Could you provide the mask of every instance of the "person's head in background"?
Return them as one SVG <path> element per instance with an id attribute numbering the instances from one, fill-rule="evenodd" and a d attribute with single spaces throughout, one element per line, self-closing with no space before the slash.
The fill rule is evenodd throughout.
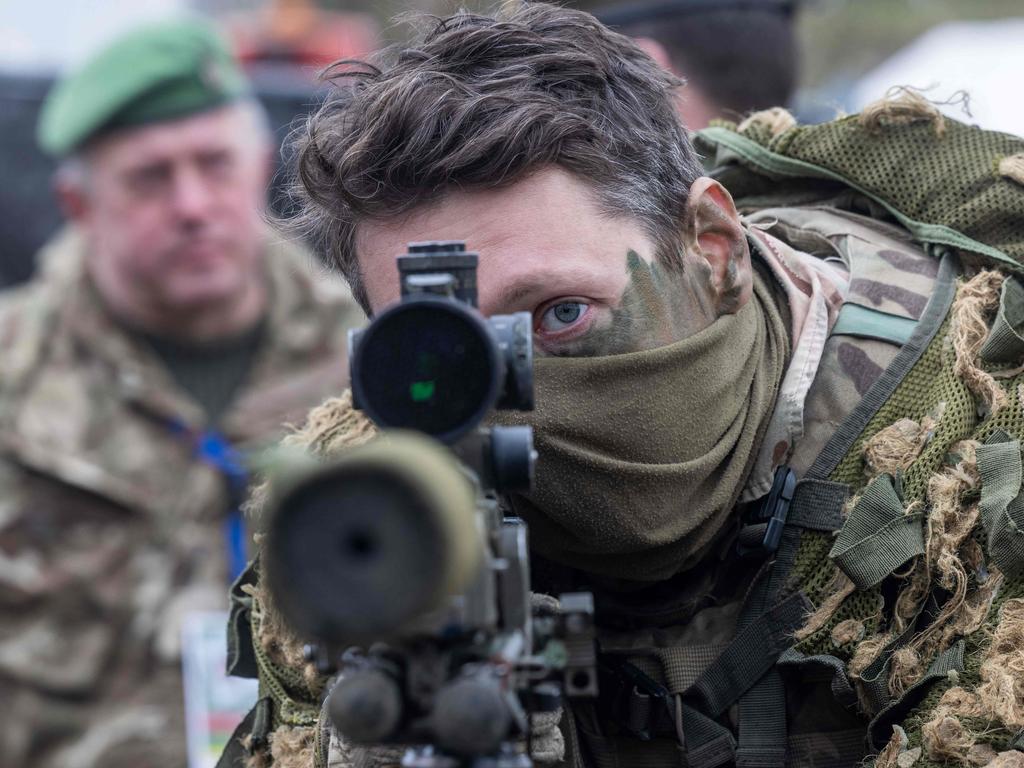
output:
<path id="1" fill-rule="evenodd" d="M 45 102 L 37 134 L 43 149 L 60 160 L 55 184 L 64 213 L 85 239 L 85 267 L 104 304 L 122 322 L 150 333 L 192 341 L 205 341 L 239 334 L 254 326 L 265 311 L 266 291 L 262 254 L 265 236 L 263 217 L 271 160 L 271 138 L 264 114 L 227 47 L 214 31 L 198 20 L 174 20 L 146 26 L 121 36 L 56 84 Z"/>
<path id="2" fill-rule="evenodd" d="M 617 4 L 596 12 L 597 17 L 608 26 L 632 37 L 657 62 L 684 80 L 686 85 L 680 92 L 678 106 L 684 124 L 691 130 L 699 130 L 716 118 L 738 120 L 750 112 L 788 104 L 793 94 L 797 78 L 797 54 L 794 25 L 795 0 L 643 0 Z"/>

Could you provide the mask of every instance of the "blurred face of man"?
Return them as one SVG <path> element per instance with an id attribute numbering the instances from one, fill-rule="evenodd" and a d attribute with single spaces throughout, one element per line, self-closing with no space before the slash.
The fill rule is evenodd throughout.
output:
<path id="1" fill-rule="evenodd" d="M 88 243 L 87 268 L 100 293 L 112 310 L 126 321 L 154 333 L 206 339 L 238 333 L 255 323 L 263 311 L 266 291 L 261 260 L 263 237 L 262 215 L 270 155 L 248 107 L 231 106 L 177 120 L 124 130 L 100 139 L 87 153 L 81 180 L 60 190 L 68 213 L 84 231 Z"/>
<path id="2" fill-rule="evenodd" d="M 435 203 L 396 219 L 361 223 L 357 236 L 357 254 L 371 310 L 375 315 L 401 296 L 395 257 L 405 252 L 407 243 L 428 240 L 465 240 L 469 249 L 479 252 L 478 295 L 480 311 L 486 315 L 526 311 L 532 313 L 535 351 L 547 356 L 593 356 L 649 349 L 690 336 L 709 326 L 719 315 L 737 311 L 751 296 L 752 276 L 745 236 L 730 195 L 716 182 L 704 176 L 692 185 L 686 211 L 680 211 L 679 253 L 673 256 L 674 269 L 659 264 L 655 245 L 641 224 L 630 217 L 610 217 L 597 205 L 589 185 L 566 172 L 553 168 L 542 170 L 511 186 L 494 190 L 454 191 Z"/>
<path id="3" fill-rule="evenodd" d="M 634 42 L 658 64 L 684 81 L 685 85 L 677 90 L 675 96 L 675 105 L 683 124 L 689 131 L 699 131 L 709 126 L 711 120 L 722 117 L 722 109 L 688 77 L 687 73 L 680 71 L 673 61 L 667 50 L 662 44 L 650 37 L 634 37 Z"/>

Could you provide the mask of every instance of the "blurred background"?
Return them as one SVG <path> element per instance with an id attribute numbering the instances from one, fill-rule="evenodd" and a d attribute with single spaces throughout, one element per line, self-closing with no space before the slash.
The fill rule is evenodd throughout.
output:
<path id="1" fill-rule="evenodd" d="M 493 2 L 434 0 L 229 0 L 0 0 L 0 205 L 0 287 L 25 281 L 34 271 L 34 253 L 59 225 L 60 217 L 50 193 L 51 164 L 35 147 L 35 127 L 39 106 L 54 77 L 123 30 L 144 21 L 175 13 L 192 12 L 212 16 L 225 29 L 250 73 L 281 138 L 291 123 L 317 103 L 316 72 L 337 58 L 364 56 L 380 45 L 401 40 L 409 27 L 392 21 L 407 10 L 444 14 L 460 6 L 472 9 L 492 8 Z M 1024 0 L 798 0 L 793 3 L 797 54 L 797 88 L 789 106 L 802 121 L 818 121 L 856 110 L 898 84 L 924 89 L 931 99 L 949 103 L 943 108 L 952 115 L 997 130 L 1024 134 L 1024 101 L 1019 98 L 1020 75 L 1024 74 Z M 591 10 L 608 7 L 610 3 L 576 0 L 566 3 Z M 714 6 L 714 0 L 693 0 L 697 5 Z"/>

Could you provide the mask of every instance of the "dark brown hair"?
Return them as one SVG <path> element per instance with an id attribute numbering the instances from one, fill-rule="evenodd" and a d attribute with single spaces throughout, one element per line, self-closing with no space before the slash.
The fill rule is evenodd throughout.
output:
<path id="1" fill-rule="evenodd" d="M 491 188 L 508 185 L 545 166 L 557 166 L 588 182 L 601 209 L 610 216 L 630 216 L 642 223 L 663 254 L 676 252 L 689 185 L 700 173 L 700 165 L 675 111 L 673 90 L 678 84 L 627 38 L 605 28 L 588 13 L 533 2 L 494 18 L 464 13 L 432 21 L 419 43 L 388 49 L 370 63 L 339 62 L 325 73 L 336 87 L 292 139 L 297 161 L 297 227 L 342 270 L 362 306 L 368 308 L 355 253 L 356 231 L 361 220 L 388 218 L 434 201 L 450 189 Z"/>

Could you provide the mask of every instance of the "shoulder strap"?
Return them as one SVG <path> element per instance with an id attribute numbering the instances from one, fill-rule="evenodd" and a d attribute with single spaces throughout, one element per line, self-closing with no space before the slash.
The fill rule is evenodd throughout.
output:
<path id="1" fill-rule="evenodd" d="M 889 342 L 901 346 L 908 342 L 917 326 L 914 320 L 871 309 L 858 304 L 847 303 L 843 305 L 831 333 L 839 335 L 850 335 Z"/>

